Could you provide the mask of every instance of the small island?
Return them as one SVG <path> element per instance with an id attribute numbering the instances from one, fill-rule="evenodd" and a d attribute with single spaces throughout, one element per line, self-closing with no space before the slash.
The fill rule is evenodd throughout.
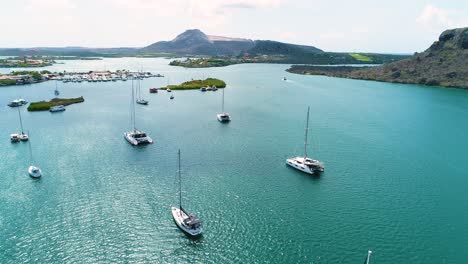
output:
<path id="1" fill-rule="evenodd" d="M 162 89 L 166 89 L 168 88 L 172 90 L 185 90 L 200 89 L 200 88 L 209 86 L 210 87 L 214 86 L 217 88 L 225 88 L 227 84 L 223 81 L 218 79 L 212 78 L 208 78 L 204 80 L 194 80 L 188 81 L 178 85 L 169 85 Z"/>
<path id="2" fill-rule="evenodd" d="M 48 111 L 51 107 L 60 105 L 64 105 L 64 106 L 77 103 L 81 103 L 84 102 L 84 98 L 81 96 L 82 97 L 66 99 L 67 98 L 55 98 L 49 101 L 50 102 L 44 101 L 34 102 L 30 103 L 30 104 L 27 109 L 29 111 Z"/>

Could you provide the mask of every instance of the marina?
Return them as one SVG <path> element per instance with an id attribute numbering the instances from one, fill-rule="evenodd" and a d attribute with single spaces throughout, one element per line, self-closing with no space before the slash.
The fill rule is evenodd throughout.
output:
<path id="1" fill-rule="evenodd" d="M 30 103 L 54 98 L 55 82 L 45 82 L 29 85 L 2 87 L 0 99 L 0 125 L 3 135 L 0 145 L 1 199 L 0 210 L 3 263 L 23 263 L 35 258 L 50 262 L 95 263 L 104 260 L 110 262 L 188 263 L 265 263 L 267 258 L 271 263 L 363 263 L 364 259 L 370 263 L 389 264 L 399 262 L 424 263 L 464 263 L 464 248 L 468 241 L 460 232 L 466 230 L 467 209 L 462 194 L 466 185 L 466 152 L 468 142 L 465 138 L 468 94 L 463 90 L 287 74 L 287 90 L 281 78 L 288 65 L 248 64 L 212 69 L 179 69 L 167 65 L 168 60 L 123 58 L 97 61 L 71 61 L 67 64 L 45 67 L 52 71 L 92 71 L 105 65 L 113 71 L 124 67 L 136 72 L 142 66 L 149 71 L 162 73 L 176 83 L 212 76 L 226 81 L 225 96 L 226 109 L 235 119 L 227 125 L 219 123 L 214 114 L 222 112 L 222 91 L 201 93 L 198 89 L 148 95 L 148 88 L 167 86 L 166 78 L 145 78 L 142 93 L 151 102 L 146 106 L 135 105 L 137 128 L 157 139 L 153 145 L 133 148 L 122 136 L 125 131 L 132 132 L 135 127 L 130 112 L 137 99 L 131 96 L 131 81 L 103 82 L 59 83 L 60 94 L 69 97 L 85 97 L 86 103 L 68 105 L 64 114 L 30 112 L 19 106 L 23 122 L 32 142 L 34 161 L 30 162 L 27 143 L 10 144 L 8 137 L 11 132 L 19 132 L 18 109 L 7 107 L 8 103 L 21 97 Z M 285 165 L 286 158 L 304 156 L 304 134 L 306 111 L 310 104 L 310 156 L 326 163 L 327 169 L 316 178 Z M 183 233 L 175 222 L 170 205 L 178 205 L 180 192 L 183 199 L 181 207 L 203 221 L 203 235 L 198 239 L 192 239 Z M 177 180 L 177 151 L 180 147 L 183 152 L 181 193 Z M 40 167 L 42 177 L 36 180 L 28 176 L 30 166 Z M 168 100 L 173 93 L 177 99 Z"/>

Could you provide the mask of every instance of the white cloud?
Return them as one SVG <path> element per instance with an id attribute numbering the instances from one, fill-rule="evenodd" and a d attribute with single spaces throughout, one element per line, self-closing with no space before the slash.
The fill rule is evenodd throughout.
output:
<path id="1" fill-rule="evenodd" d="M 430 26 L 428 27 L 437 26 L 448 27 L 452 25 L 453 23 L 449 18 L 449 12 L 446 10 L 439 8 L 436 7 L 432 5 L 426 5 L 420 14 L 417 19 L 417 22 L 425 26 Z"/>
<path id="2" fill-rule="evenodd" d="M 434 31 L 440 31 L 445 29 L 459 27 L 463 27 L 468 25 L 468 20 L 466 16 L 463 12 L 463 10 L 443 9 L 430 4 L 425 6 L 419 15 L 416 20 L 419 24 L 425 27 Z"/>

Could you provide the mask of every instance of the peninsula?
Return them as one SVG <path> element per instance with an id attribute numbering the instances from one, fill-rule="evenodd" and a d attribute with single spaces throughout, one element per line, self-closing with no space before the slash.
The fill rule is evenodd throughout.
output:
<path id="1" fill-rule="evenodd" d="M 421 53 L 415 53 L 412 57 L 398 61 L 374 67 L 335 67 L 304 65 L 294 65 L 286 71 L 293 73 L 311 75 L 323 75 L 335 77 L 381 81 L 388 82 L 414 84 L 462 88 L 468 89 L 468 27 L 453 29 L 444 31 L 440 36 L 428 49 Z"/>

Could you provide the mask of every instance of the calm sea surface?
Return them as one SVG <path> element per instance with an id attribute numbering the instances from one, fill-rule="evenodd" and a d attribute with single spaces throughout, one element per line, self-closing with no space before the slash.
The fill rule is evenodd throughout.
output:
<path id="1" fill-rule="evenodd" d="M 10 144 L 9 133 L 19 132 L 18 111 L 5 105 L 14 98 L 23 97 L 29 101 L 48 100 L 53 97 L 54 82 L 0 88 L 0 263 L 112 263 L 362 263 L 369 249 L 374 251 L 371 263 L 466 263 L 468 238 L 468 91 L 461 90 L 287 74 L 285 65 L 249 64 L 207 69 L 186 69 L 168 66 L 165 59 L 122 58 L 97 61 L 68 61 L 45 69 L 75 71 L 131 69 L 163 73 L 166 77 L 143 80 L 144 97 L 150 101 L 148 106 L 137 105 L 137 127 L 149 133 L 156 143 L 145 147 L 132 147 L 123 139 L 123 132 L 130 129 L 130 82 L 84 83 L 58 83 L 62 97 L 84 96 L 86 102 L 70 106 L 63 113 L 27 112 L 25 107 L 21 108 L 25 129 L 30 132 L 35 164 L 43 169 L 43 178 L 32 180 L 26 172 L 30 162 L 27 143 Z M 180 147 L 182 154 L 184 207 L 205 221 L 205 235 L 199 240 L 190 240 L 173 223 L 169 205 L 177 203 L 175 179 L 177 151 Z M 169 93 L 148 94 L 148 88 L 205 77 L 216 77 L 227 81 L 225 108 L 232 116 L 232 123 L 222 124 L 215 119 L 221 107 L 221 92 L 174 91 L 175 100 L 169 100 Z M 301 154 L 307 105 L 311 107 L 311 156 L 325 162 L 327 171 L 319 177 L 312 177 L 286 167 L 285 158 Z"/>

